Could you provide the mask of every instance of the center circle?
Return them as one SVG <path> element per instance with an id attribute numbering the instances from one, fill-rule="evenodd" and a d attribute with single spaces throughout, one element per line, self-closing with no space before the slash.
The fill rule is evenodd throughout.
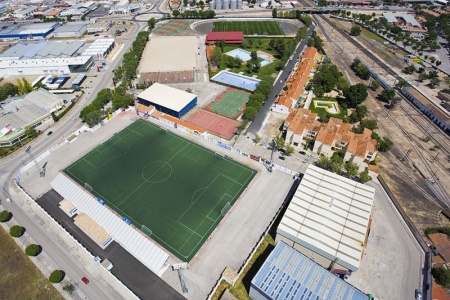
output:
<path id="1" fill-rule="evenodd" d="M 144 167 L 142 171 L 142 176 L 147 182 L 152 183 L 158 183 L 162 182 L 166 180 L 171 176 L 172 172 L 172 167 L 168 162 L 159 160 L 151 162 Z"/>

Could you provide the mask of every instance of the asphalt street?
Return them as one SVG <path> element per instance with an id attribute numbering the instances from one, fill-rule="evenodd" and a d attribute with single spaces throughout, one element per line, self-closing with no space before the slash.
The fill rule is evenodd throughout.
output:
<path id="1" fill-rule="evenodd" d="M 74 224 L 74 220 L 67 215 L 64 211 L 59 208 L 59 203 L 63 198 L 55 190 L 51 190 L 35 201 L 55 219 L 92 254 L 102 259 L 107 259 L 113 264 L 112 273 L 141 299 L 170 300 L 185 299 L 159 277 L 152 272 L 123 248 L 121 245 L 114 241 L 106 249 L 102 249 L 77 226 Z"/>
<path id="2" fill-rule="evenodd" d="M 281 91 L 285 84 L 286 79 L 288 78 L 295 66 L 306 46 L 309 38 L 316 26 L 311 24 L 306 36 L 298 45 L 291 59 L 286 66 L 281 74 L 278 78 L 273 87 L 272 91 L 269 95 L 267 100 L 263 106 L 259 111 L 257 115 L 248 128 L 247 131 L 248 132 L 256 135 L 263 126 L 264 121 L 270 112 L 273 105 L 277 97 Z"/>

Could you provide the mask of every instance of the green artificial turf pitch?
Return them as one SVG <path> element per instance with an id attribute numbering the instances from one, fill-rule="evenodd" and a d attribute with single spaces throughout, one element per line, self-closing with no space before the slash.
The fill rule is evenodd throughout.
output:
<path id="1" fill-rule="evenodd" d="M 122 217 L 128 218 L 134 226 L 142 231 L 183 261 L 189 262 L 224 216 L 226 206 L 228 202 L 232 206 L 256 174 L 254 170 L 244 166 L 143 120 L 138 120 L 65 169 L 65 173 L 82 186 L 87 186 L 93 195 L 100 198 Z"/>
<path id="2" fill-rule="evenodd" d="M 241 111 L 243 104 L 247 103 L 249 99 L 249 94 L 239 91 L 235 90 L 231 90 L 226 92 L 221 100 L 216 102 L 211 105 L 211 110 L 225 116 L 231 117 L 235 116 Z"/>
<path id="3" fill-rule="evenodd" d="M 220 31 L 218 32 L 227 31 L 242 31 L 244 35 L 255 35 L 253 34 L 262 35 L 284 35 L 284 32 L 279 23 L 275 21 L 218 21 L 213 23 L 213 31 Z"/>

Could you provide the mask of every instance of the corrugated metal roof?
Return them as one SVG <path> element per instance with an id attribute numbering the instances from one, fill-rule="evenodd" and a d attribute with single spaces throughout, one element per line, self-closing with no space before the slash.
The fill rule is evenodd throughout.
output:
<path id="1" fill-rule="evenodd" d="M 259 299 L 257 293 L 265 295 L 267 299 L 287 300 L 296 299 L 333 300 L 367 300 L 368 296 L 322 267 L 293 248 L 288 246 L 283 242 L 279 242 L 261 267 L 251 283 L 250 296 Z"/>
<path id="2" fill-rule="evenodd" d="M 168 254 L 161 249 L 154 243 L 142 234 L 124 222 L 114 213 L 106 207 L 102 205 L 91 195 L 62 173 L 59 173 L 51 183 L 52 188 L 65 198 L 73 202 L 79 210 L 87 214 L 109 233 L 113 236 L 114 240 L 118 241 L 123 247 L 152 271 L 160 277 L 167 268 L 166 263 L 168 259 Z"/>
<path id="3" fill-rule="evenodd" d="M 56 33 L 75 32 L 81 32 L 84 30 L 86 30 L 89 23 L 87 22 L 81 21 L 79 22 L 69 22 L 57 28 L 54 32 Z"/>
<path id="4" fill-rule="evenodd" d="M 337 259 L 339 263 L 353 270 L 358 270 L 363 249 L 363 245 L 371 212 L 375 190 L 372 188 L 314 166 L 310 165 L 307 170 L 277 229 L 277 233 L 290 238 L 310 249 L 315 251 L 319 249 L 329 254 L 332 260 Z"/>

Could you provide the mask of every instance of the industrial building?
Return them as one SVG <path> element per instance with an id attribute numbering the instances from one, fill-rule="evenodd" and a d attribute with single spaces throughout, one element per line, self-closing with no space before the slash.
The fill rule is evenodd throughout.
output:
<path id="1" fill-rule="evenodd" d="M 212 44 L 217 43 L 222 40 L 227 44 L 242 44 L 244 40 L 243 32 L 209 32 L 206 37 L 205 43 L 208 44 Z"/>
<path id="2" fill-rule="evenodd" d="M 17 97 L 11 97 L 5 100 L 0 106 L 0 147 L 4 147 L 11 146 L 26 138 L 25 133 L 26 128 L 36 128 L 45 123 L 52 121 L 51 113 L 60 109 L 63 108 L 65 99 L 51 93 L 44 89 L 38 89 L 28 94 Z"/>
<path id="3" fill-rule="evenodd" d="M 410 14 L 390 13 L 383 13 L 383 17 L 387 20 L 388 24 L 399 27 L 406 31 L 426 31 L 422 29 L 422 28 L 421 24 L 413 17 L 415 16 Z"/>
<path id="4" fill-rule="evenodd" d="M 0 58 L 3 60 L 14 60 L 29 59 L 52 58 L 68 58 L 76 55 L 81 52 L 84 45 L 84 41 L 73 41 L 22 41 L 10 47 L 1 53 L 0 54 Z"/>
<path id="5" fill-rule="evenodd" d="M 90 56 L 95 60 L 104 60 L 112 50 L 115 46 L 115 42 L 113 38 L 101 38 L 103 39 L 98 39 L 96 40 L 92 43 L 83 51 L 81 55 L 86 56 Z"/>
<path id="6" fill-rule="evenodd" d="M 277 229 L 276 241 L 282 241 L 296 249 L 325 268 L 334 270 L 353 271 L 358 270 L 368 238 L 371 224 L 371 214 L 375 192 L 373 188 L 317 167 L 311 164 L 303 177 Z"/>
<path id="7" fill-rule="evenodd" d="M 87 33 L 95 33 L 108 31 L 112 26 L 113 25 L 111 21 L 105 20 L 99 20 L 94 23 L 90 23 L 87 28 Z"/>
<path id="8" fill-rule="evenodd" d="M 70 22 L 66 23 L 59 27 L 55 29 L 53 33 L 54 37 L 61 38 L 74 38 L 79 37 L 86 33 L 89 22 L 80 21 L 78 22 Z"/>
<path id="9" fill-rule="evenodd" d="M 47 38 L 59 25 L 58 21 L 53 23 L 43 23 L 13 24 L 9 23 L 4 25 L 0 30 L 0 39 L 26 39 L 43 38 Z"/>
<path id="10" fill-rule="evenodd" d="M 142 92 L 137 96 L 137 102 L 142 105 L 147 106 L 153 106 L 159 111 L 167 114 L 177 118 L 180 118 L 196 105 L 197 101 L 197 96 L 191 93 L 190 93 L 158 83 L 155 83 Z"/>
<path id="11" fill-rule="evenodd" d="M 18 19 L 23 20 L 33 16 L 33 15 L 38 9 L 39 8 L 35 6 L 32 6 L 28 7 L 15 13 L 14 16 L 15 17 Z"/>
<path id="12" fill-rule="evenodd" d="M 81 16 L 86 14 L 97 7 L 97 4 L 93 1 L 88 1 L 86 2 L 81 2 L 76 4 L 72 6 L 68 9 L 60 13 L 61 18 L 62 17 L 73 16 Z"/>
<path id="13" fill-rule="evenodd" d="M 232 9 L 242 9 L 243 3 L 243 1 L 241 0 L 213 0 L 209 2 L 209 8 L 210 10 L 217 9 L 215 10 L 220 10 L 225 9 L 223 10 Z"/>
<path id="14" fill-rule="evenodd" d="M 93 56 L 77 56 L 79 57 L 61 58 L 29 59 L 21 60 L 0 60 L 0 76 L 5 76 L 9 75 L 11 76 L 34 75 L 61 75 L 75 73 L 87 72 L 93 64 Z"/>
<path id="15" fill-rule="evenodd" d="M 250 291 L 249 296 L 254 300 L 266 300 L 270 299 L 285 300 L 297 299 L 332 300 L 367 300 L 369 297 L 357 289 L 335 275 L 329 272 L 318 264 L 301 253 L 283 242 L 279 242 L 263 264 L 251 282 Z"/>

